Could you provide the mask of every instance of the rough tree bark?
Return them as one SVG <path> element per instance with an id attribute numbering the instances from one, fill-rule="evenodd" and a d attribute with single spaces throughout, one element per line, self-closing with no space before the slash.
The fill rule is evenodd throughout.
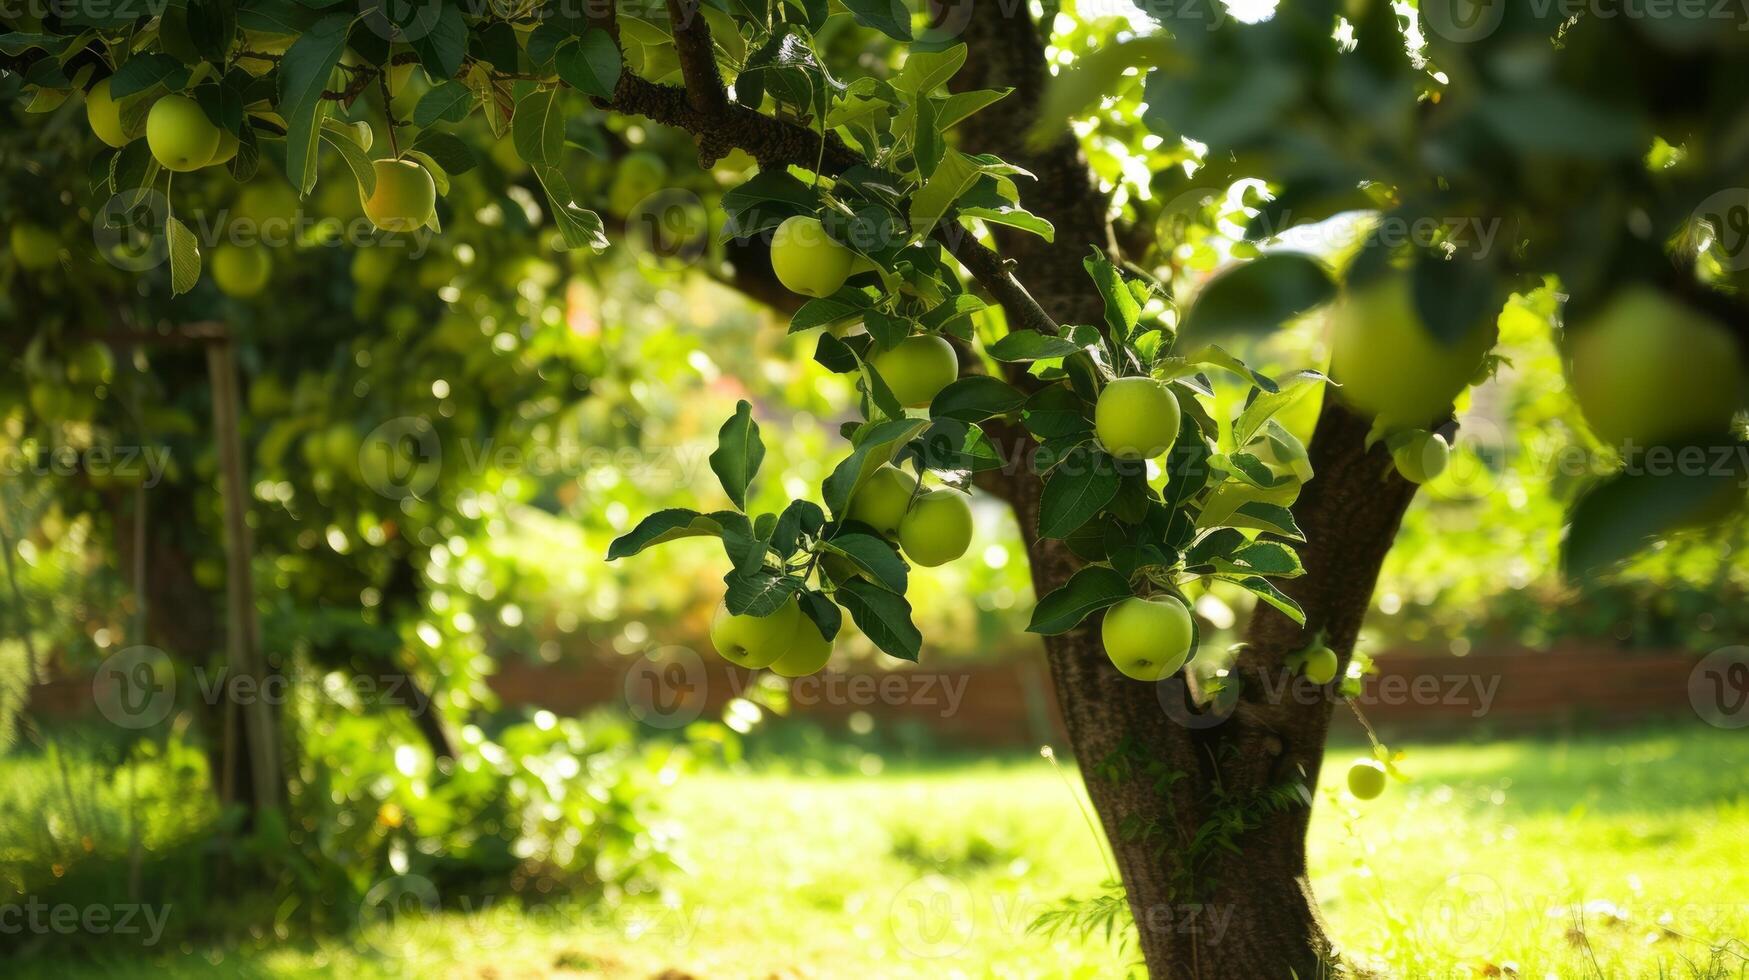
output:
<path id="1" fill-rule="evenodd" d="M 1307 574 L 1284 587 L 1308 614 L 1305 629 L 1265 607 L 1248 623 L 1249 648 L 1235 660 L 1227 711 L 1202 710 L 1182 680 L 1147 685 L 1122 677 L 1103 654 L 1095 621 L 1045 643 L 1068 738 L 1119 866 L 1147 967 L 1154 976 L 1219 978 L 1316 977 L 1330 972 L 1335 952 L 1323 928 L 1306 877 L 1305 833 L 1332 708 L 1333 692 L 1290 678 L 1282 661 L 1322 628 L 1345 667 L 1381 565 L 1415 489 L 1396 476 L 1383 449 L 1364 450 L 1366 421 L 1326 399 L 1309 452 L 1317 473 L 1294 510 L 1309 540 L 1301 555 Z M 1007 314 L 1010 329 L 1053 329 L 1056 323 L 1099 324 L 1103 305 L 1081 263 L 1092 248 L 1120 259 L 1105 195 L 1093 178 L 1075 140 L 1067 131 L 1039 148 L 1024 141 L 1049 79 L 1043 40 L 1023 7 L 957 3 L 936 13 L 968 44 L 969 58 L 955 85 L 964 88 L 1014 87 L 1001 112 L 974 116 L 959 128 L 961 143 L 1022 165 L 1040 178 L 1024 192 L 1029 209 L 1054 223 L 1055 242 L 997 229 L 1000 258 L 968 236 L 938 236 Z M 803 130 L 718 97 L 699 34 L 677 45 L 691 92 L 623 75 L 613 98 L 597 104 L 691 132 L 706 163 L 737 145 L 766 167 L 794 164 L 835 174 L 859 161 L 839 139 Z M 1030 440 L 1020 428 L 993 423 L 985 429 L 1011 467 L 980 476 L 980 485 L 1011 504 L 1027 546 L 1036 594 L 1054 592 L 1081 566 L 1062 544 L 1036 535 L 1041 480 L 1030 466 Z M 1236 854 L 1209 843 L 1215 837 L 1237 848 Z M 1030 380 L 1012 369 L 1008 378 L 1023 386 Z M 968 357 L 964 371 L 983 370 Z"/>

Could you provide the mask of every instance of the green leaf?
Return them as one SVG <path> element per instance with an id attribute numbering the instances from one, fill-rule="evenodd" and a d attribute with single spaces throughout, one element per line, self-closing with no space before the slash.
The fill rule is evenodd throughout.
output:
<path id="1" fill-rule="evenodd" d="M 954 93 L 941 100 L 936 112 L 936 125 L 940 131 L 946 132 L 965 119 L 1004 98 L 1012 92 L 1012 87 L 993 90 L 981 90 Z"/>
<path id="2" fill-rule="evenodd" d="M 412 149 L 424 154 L 448 175 L 459 175 L 472 170 L 479 162 L 477 155 L 464 141 L 453 134 L 431 129 L 420 131 L 414 141 Z"/>
<path id="3" fill-rule="evenodd" d="M 325 119 L 320 135 L 324 141 L 338 151 L 352 172 L 364 198 L 368 198 L 375 190 L 376 178 L 374 166 L 355 140 L 340 128 L 345 125 L 331 119 Z"/>
<path id="4" fill-rule="evenodd" d="M 1062 439 L 1092 434 L 1092 422 L 1088 415 L 1090 406 L 1066 385 L 1057 384 L 1042 389 L 1030 396 L 1022 411 L 1022 421 L 1027 430 L 1039 439 Z"/>
<path id="5" fill-rule="evenodd" d="M 1623 473 L 1597 484 L 1580 497 L 1569 514 L 1561 556 L 1563 574 L 1570 579 L 1590 578 L 1637 554 L 1657 538 L 1679 529 L 1704 525 L 1711 513 L 1720 510 L 1720 501 L 1735 501 L 1740 506 L 1742 498 L 1741 462 L 1732 467 L 1707 466 L 1708 474 L 1655 474 L 1643 472 Z M 1739 445 L 1734 460 L 1741 460 L 1749 445 Z"/>
<path id="6" fill-rule="evenodd" d="M 1229 527 L 1262 530 L 1295 540 L 1304 541 L 1304 535 L 1289 509 L 1280 505 L 1257 501 L 1242 504 L 1224 523 Z"/>
<path id="7" fill-rule="evenodd" d="M 652 546 L 681 538 L 699 536 L 720 536 L 723 528 L 714 518 L 689 509 L 674 508 L 658 511 L 647 516 L 630 531 L 614 540 L 610 545 L 607 556 L 608 561 L 633 556 Z"/>
<path id="8" fill-rule="evenodd" d="M 870 300 L 864 292 L 853 287 L 847 287 L 831 296 L 812 299 L 804 303 L 792 316 L 788 332 L 793 334 L 811 329 L 843 323 L 860 318 L 871 308 Z"/>
<path id="9" fill-rule="evenodd" d="M 1167 455 L 1165 463 L 1167 482 L 1162 491 L 1163 502 L 1168 509 L 1180 508 L 1207 485 L 1211 452 L 1198 423 L 1186 412 L 1181 417 L 1179 435 Z"/>
<path id="10" fill-rule="evenodd" d="M 1305 370 L 1297 372 L 1278 382 L 1278 391 L 1258 394 L 1251 400 L 1234 424 L 1233 430 L 1234 444 L 1240 446 L 1248 444 L 1260 429 L 1273 417 L 1295 406 L 1303 399 L 1321 390 L 1326 377 L 1317 371 Z"/>
<path id="11" fill-rule="evenodd" d="M 756 475 L 765 454 L 757 423 L 752 420 L 750 403 L 744 399 L 737 403 L 736 413 L 719 429 L 718 449 L 709 456 L 709 463 L 725 491 L 739 509 L 745 510 L 747 489 Z"/>
<path id="12" fill-rule="evenodd" d="M 324 17 L 293 43 L 283 56 L 279 67 L 280 97 L 279 111 L 286 121 L 286 177 L 300 196 L 306 195 L 316 182 L 316 153 L 321 119 L 325 114 L 322 92 L 326 89 L 344 50 L 351 19 L 348 14 L 336 13 Z"/>
<path id="13" fill-rule="evenodd" d="M 933 174 L 919 191 L 913 196 L 909 211 L 912 230 L 919 235 L 929 235 L 941 221 L 961 195 L 970 188 L 980 173 L 976 162 L 957 150 L 948 148 Z"/>
<path id="14" fill-rule="evenodd" d="M 111 78 L 110 91 L 111 98 L 118 101 L 130 95 L 146 91 L 161 83 L 167 83 L 187 70 L 180 62 L 166 54 L 155 52 L 141 52 L 128 59 Z"/>
<path id="15" fill-rule="evenodd" d="M 966 63 L 968 52 L 967 46 L 962 43 L 937 51 L 911 51 L 899 73 L 892 80 L 892 86 L 897 90 L 919 98 L 948 83 Z"/>
<path id="16" fill-rule="evenodd" d="M 1078 448 L 1067 455 L 1047 476 L 1039 507 L 1038 530 L 1041 537 L 1059 539 L 1067 537 L 1097 515 L 1116 496 L 1122 481 L 1110 457 L 1093 449 Z"/>
<path id="17" fill-rule="evenodd" d="M 939 392 L 931 403 L 930 414 L 933 419 L 953 419 L 970 423 L 976 423 L 1019 410 L 1026 403 L 1026 395 L 1001 380 L 983 375 L 974 375 L 958 379 Z"/>
<path id="18" fill-rule="evenodd" d="M 892 544 L 884 539 L 867 534 L 850 533 L 838 535 L 826 543 L 827 549 L 845 557 L 871 576 L 882 586 L 896 593 L 903 594 L 907 587 L 907 572 L 905 564 Z"/>
<path id="19" fill-rule="evenodd" d="M 724 578 L 726 586 L 724 602 L 730 613 L 737 615 L 765 616 L 775 613 L 803 589 L 799 579 L 761 569 L 750 573 L 738 569 L 730 572 Z"/>
<path id="20" fill-rule="evenodd" d="M 442 2 L 435 20 L 427 32 L 409 41 L 427 75 L 434 79 L 450 79 L 455 77 L 462 67 L 467 51 L 468 29 L 459 6 Z M 413 15 L 422 21 L 430 15 L 430 7 L 426 5 L 411 5 Z"/>
<path id="21" fill-rule="evenodd" d="M 1094 282 L 1104 301 L 1106 322 L 1111 331 L 1112 336 L 1121 341 L 1128 338 L 1140 320 L 1141 307 L 1116 266 L 1102 254 L 1096 250 L 1084 260 L 1084 266 Z"/>
<path id="22" fill-rule="evenodd" d="M 823 637 L 829 641 L 834 640 L 842 626 L 842 613 L 838 606 L 820 591 L 809 589 L 800 593 L 799 598 L 801 610 L 819 629 Z"/>
<path id="23" fill-rule="evenodd" d="M 771 547 L 786 559 L 797 551 L 802 533 L 817 537 L 825 522 L 825 515 L 819 505 L 807 500 L 793 500 L 777 519 L 771 537 Z"/>
<path id="24" fill-rule="evenodd" d="M 439 122 L 460 123 L 472 109 L 476 96 L 473 90 L 453 80 L 445 80 L 426 93 L 420 100 L 413 113 L 413 124 L 424 129 Z"/>
<path id="25" fill-rule="evenodd" d="M 853 579 L 839 585 L 836 592 L 837 601 L 848 611 L 859 628 L 877 648 L 899 659 L 916 662 L 920 654 L 922 638 L 911 619 L 911 607 L 904 597 L 866 580 Z"/>
<path id="26" fill-rule="evenodd" d="M 519 156 L 528 163 L 555 165 L 560 162 L 564 136 L 564 118 L 557 99 L 557 90 L 536 88 L 525 95 L 516 103 L 512 126 L 512 140 Z"/>
<path id="27" fill-rule="evenodd" d="M 171 272 L 172 295 L 179 295 L 191 291 L 200 279 L 202 263 L 198 240 L 192 231 L 178 219 L 173 216 L 167 220 L 166 230 Z"/>
<path id="28" fill-rule="evenodd" d="M 1253 593 L 1261 600 L 1281 612 L 1298 625 L 1302 626 L 1306 624 L 1305 614 L 1295 601 L 1266 579 L 1254 576 L 1239 578 L 1230 578 L 1226 579 Z"/>
<path id="29" fill-rule="evenodd" d="M 1106 608 L 1133 595 L 1127 579 L 1112 568 L 1093 564 L 1076 572 L 1066 583 L 1037 602 L 1027 631 L 1043 635 L 1058 635 L 1075 628 L 1093 613 Z"/>
<path id="30" fill-rule="evenodd" d="M 910 12 L 900 0 L 845 0 L 845 6 L 857 23 L 882 32 L 895 40 L 908 42 L 913 39 L 910 23 Z"/>
<path id="31" fill-rule="evenodd" d="M 622 71 L 622 55 L 610 35 L 600 28 L 589 28 L 575 43 L 562 46 L 555 55 L 555 68 L 560 78 L 584 94 L 603 99 L 612 99 Z"/>
<path id="32" fill-rule="evenodd" d="M 1230 556 L 1213 558 L 1212 562 L 1219 573 L 1230 575 L 1253 574 L 1263 576 L 1292 578 L 1304 574 L 1304 569 L 1296 553 L 1286 545 L 1275 542 L 1255 542 L 1233 552 Z"/>
<path id="33" fill-rule="evenodd" d="M 1276 252 L 1230 268 L 1214 278 L 1199 292 L 1180 331 L 1181 340 L 1193 339 L 1203 343 L 1233 334 L 1256 334 L 1269 331 L 1334 297 L 1337 288 L 1323 265 L 1309 256 L 1290 252 Z"/>
<path id="34" fill-rule="evenodd" d="M 987 347 L 986 352 L 994 359 L 1006 362 L 1028 362 L 1050 358 L 1067 356 L 1081 351 L 1083 347 L 1074 341 L 1063 337 L 1056 337 L 1030 330 L 1021 330 L 1006 335 Z"/>
<path id="35" fill-rule="evenodd" d="M 853 495 L 881 465 L 891 462 L 898 449 L 919 435 L 930 424 L 925 420 L 905 418 L 889 420 L 865 425 L 856 433 L 851 454 L 823 481 L 823 496 L 828 509 L 834 516 L 842 518 Z"/>
<path id="36" fill-rule="evenodd" d="M 532 168 L 547 195 L 555 222 L 568 249 L 590 249 L 597 252 L 604 250 L 609 244 L 601 218 L 594 212 L 583 208 L 574 200 L 567 180 L 558 168 L 542 166 Z"/>
<path id="37" fill-rule="evenodd" d="M 946 148 L 944 139 L 936 121 L 933 104 L 926 98 L 915 104 L 913 134 L 914 159 L 919 176 L 926 180 L 934 173 L 941 160 Z"/>

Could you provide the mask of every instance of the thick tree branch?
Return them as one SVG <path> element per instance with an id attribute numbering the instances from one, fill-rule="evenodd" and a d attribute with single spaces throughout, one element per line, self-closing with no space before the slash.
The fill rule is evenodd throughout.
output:
<path id="1" fill-rule="evenodd" d="M 689 101 L 694 109 L 705 114 L 721 113 L 728 105 L 727 93 L 717 64 L 709 25 L 701 15 L 698 0 L 665 0 L 673 27 L 676 49 Z"/>

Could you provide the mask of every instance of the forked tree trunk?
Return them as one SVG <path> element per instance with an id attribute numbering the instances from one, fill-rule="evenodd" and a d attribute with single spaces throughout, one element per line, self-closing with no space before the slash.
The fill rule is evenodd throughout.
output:
<path id="1" fill-rule="evenodd" d="M 1181 678 L 1150 686 L 1121 676 L 1107 661 L 1098 634 L 1098 618 L 1046 642 L 1057 698 L 1088 791 L 1117 861 L 1148 970 L 1155 977 L 1231 978 L 1312 977 L 1328 975 L 1336 958 L 1307 880 L 1306 832 L 1335 696 L 1282 668 L 1282 657 L 1304 647 L 1321 628 L 1345 667 L 1381 565 L 1415 488 L 1394 475 L 1384 450 L 1363 451 L 1367 423 L 1330 399 L 1322 410 L 1310 452 L 1317 472 L 1294 510 L 1309 542 L 1301 548 L 1307 575 L 1284 586 L 1304 607 L 1309 621 L 1305 629 L 1261 604 L 1247 627 L 1248 648 L 1234 662 L 1230 684 L 1238 682 L 1238 698 L 1221 697 L 1212 708 L 1198 708 Z M 1002 484 L 1028 540 L 1035 588 L 1041 596 L 1061 585 L 1080 565 L 1058 542 L 1036 539 L 1037 481 L 1017 473 Z"/>

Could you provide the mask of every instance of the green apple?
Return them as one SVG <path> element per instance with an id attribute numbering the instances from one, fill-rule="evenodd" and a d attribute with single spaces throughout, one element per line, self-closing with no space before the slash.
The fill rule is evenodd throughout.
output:
<path id="1" fill-rule="evenodd" d="M 901 522 L 899 530 L 899 542 L 907 558 L 915 564 L 927 567 L 936 567 L 961 557 L 970 545 L 973 531 L 970 495 L 956 489 L 942 488 L 920 494 Z"/>
<path id="2" fill-rule="evenodd" d="M 1385 790 L 1387 774 L 1383 764 L 1374 759 L 1363 759 L 1352 763 L 1347 775 L 1347 782 L 1350 793 L 1359 800 L 1371 800 L 1376 798 Z"/>
<path id="3" fill-rule="evenodd" d="M 1338 667 L 1338 659 L 1334 651 L 1322 644 L 1307 652 L 1302 665 L 1303 675 L 1314 683 L 1321 686 L 1329 683 L 1335 678 Z"/>
<path id="4" fill-rule="evenodd" d="M 1411 430 L 1390 450 L 1396 470 L 1408 482 L 1420 485 L 1437 478 L 1448 466 L 1451 448 L 1442 435 L 1421 430 Z"/>
<path id="5" fill-rule="evenodd" d="M 765 616 L 739 615 L 730 613 L 725 604 L 719 605 L 710 625 L 709 634 L 714 647 L 728 661 L 744 668 L 755 669 L 770 666 L 786 654 L 795 638 L 797 619 L 802 616 L 798 604 L 793 600 L 786 603 L 773 613 Z"/>
<path id="6" fill-rule="evenodd" d="M 1098 440 L 1108 453 L 1120 459 L 1134 460 L 1155 458 L 1168 451 L 1179 433 L 1181 414 L 1180 405 L 1167 384 L 1149 377 L 1126 377 L 1109 382 L 1100 394 L 1095 407 L 1095 430 Z"/>
<path id="7" fill-rule="evenodd" d="M 242 246 L 225 244 L 216 249 L 212 261 L 212 267 L 215 284 L 224 293 L 235 298 L 246 299 L 259 295 L 269 282 L 272 266 L 271 258 L 264 245 Z"/>
<path id="8" fill-rule="evenodd" d="M 355 284 L 366 289 L 379 289 L 387 285 L 397 270 L 397 255 L 400 250 L 378 247 L 366 247 L 355 250 L 350 270 Z"/>
<path id="9" fill-rule="evenodd" d="M 207 166 L 222 166 L 229 163 L 236 155 L 240 147 L 240 139 L 227 130 L 221 129 L 219 143 L 212 157 L 208 162 Z"/>
<path id="10" fill-rule="evenodd" d="M 86 111 L 88 123 L 95 134 L 105 144 L 114 148 L 125 146 L 130 140 L 121 116 L 121 104 L 110 97 L 111 79 L 105 78 L 94 85 L 86 95 Z"/>
<path id="11" fill-rule="evenodd" d="M 824 667 L 832 651 L 832 642 L 826 639 L 812 619 L 798 610 L 794 634 L 787 651 L 769 665 L 773 673 L 790 679 L 814 674 Z"/>
<path id="12" fill-rule="evenodd" d="M 219 147 L 221 130 L 208 119 L 205 112 L 195 100 L 185 96 L 173 94 L 162 97 L 152 106 L 147 119 L 146 138 L 154 158 L 167 169 L 176 172 L 188 172 L 202 168 L 211 161 Z"/>
<path id="13" fill-rule="evenodd" d="M 1710 317 L 1653 288 L 1634 285 L 1621 291 L 1594 317 L 1573 329 L 1570 347 L 1572 390 L 1587 420 L 1600 440 L 1619 447 L 1631 443 L 1638 447 L 1667 444 L 1687 438 L 1723 435 L 1745 394 L 1745 378 L 1742 355 L 1728 331 Z"/>
<path id="14" fill-rule="evenodd" d="M 828 296 L 838 291 L 850 274 L 857 255 L 852 250 L 831 239 L 818 219 L 810 216 L 799 215 L 788 218 L 777 227 L 772 240 L 770 256 L 774 272 L 781 283 L 792 292 L 812 297 Z"/>
<path id="15" fill-rule="evenodd" d="M 1152 598 L 1131 597 L 1121 601 L 1106 611 L 1101 629 L 1104 648 L 1115 667 L 1126 676 L 1143 681 L 1158 681 L 1174 673 L 1182 667 L 1189 655 L 1194 632 L 1189 609 L 1175 596 L 1164 595 Z"/>
<path id="16" fill-rule="evenodd" d="M 436 188 L 431 174 L 415 161 L 406 159 L 384 159 L 373 162 L 377 186 L 368 198 L 360 198 L 366 215 L 378 229 L 391 232 L 410 232 L 427 224 L 435 214 Z"/>
<path id="17" fill-rule="evenodd" d="M 11 250 L 15 260 L 22 268 L 32 271 L 44 271 L 59 263 L 60 241 L 51 231 L 38 225 L 22 222 L 12 226 L 9 237 Z"/>
<path id="18" fill-rule="evenodd" d="M 1345 403 L 1396 428 L 1425 427 L 1450 410 L 1457 396 L 1476 378 L 1493 336 L 1488 323 L 1477 323 L 1453 344 L 1444 344 L 1427 329 L 1415 307 L 1409 274 L 1393 273 L 1354 289 L 1344 289 L 1333 309 L 1331 376 L 1341 387 L 1335 390 Z"/>
<path id="19" fill-rule="evenodd" d="M 877 354 L 871 363 L 902 406 L 909 408 L 927 408 L 938 393 L 958 377 L 958 362 L 952 345 L 944 338 L 936 334 L 925 334 L 907 338 L 891 349 Z"/>
<path id="20" fill-rule="evenodd" d="M 890 537 L 897 534 L 901 523 L 910 505 L 917 483 L 910 474 L 893 465 L 885 464 L 876 470 L 856 492 L 850 503 L 847 515 L 849 519 L 862 522 Z"/>

